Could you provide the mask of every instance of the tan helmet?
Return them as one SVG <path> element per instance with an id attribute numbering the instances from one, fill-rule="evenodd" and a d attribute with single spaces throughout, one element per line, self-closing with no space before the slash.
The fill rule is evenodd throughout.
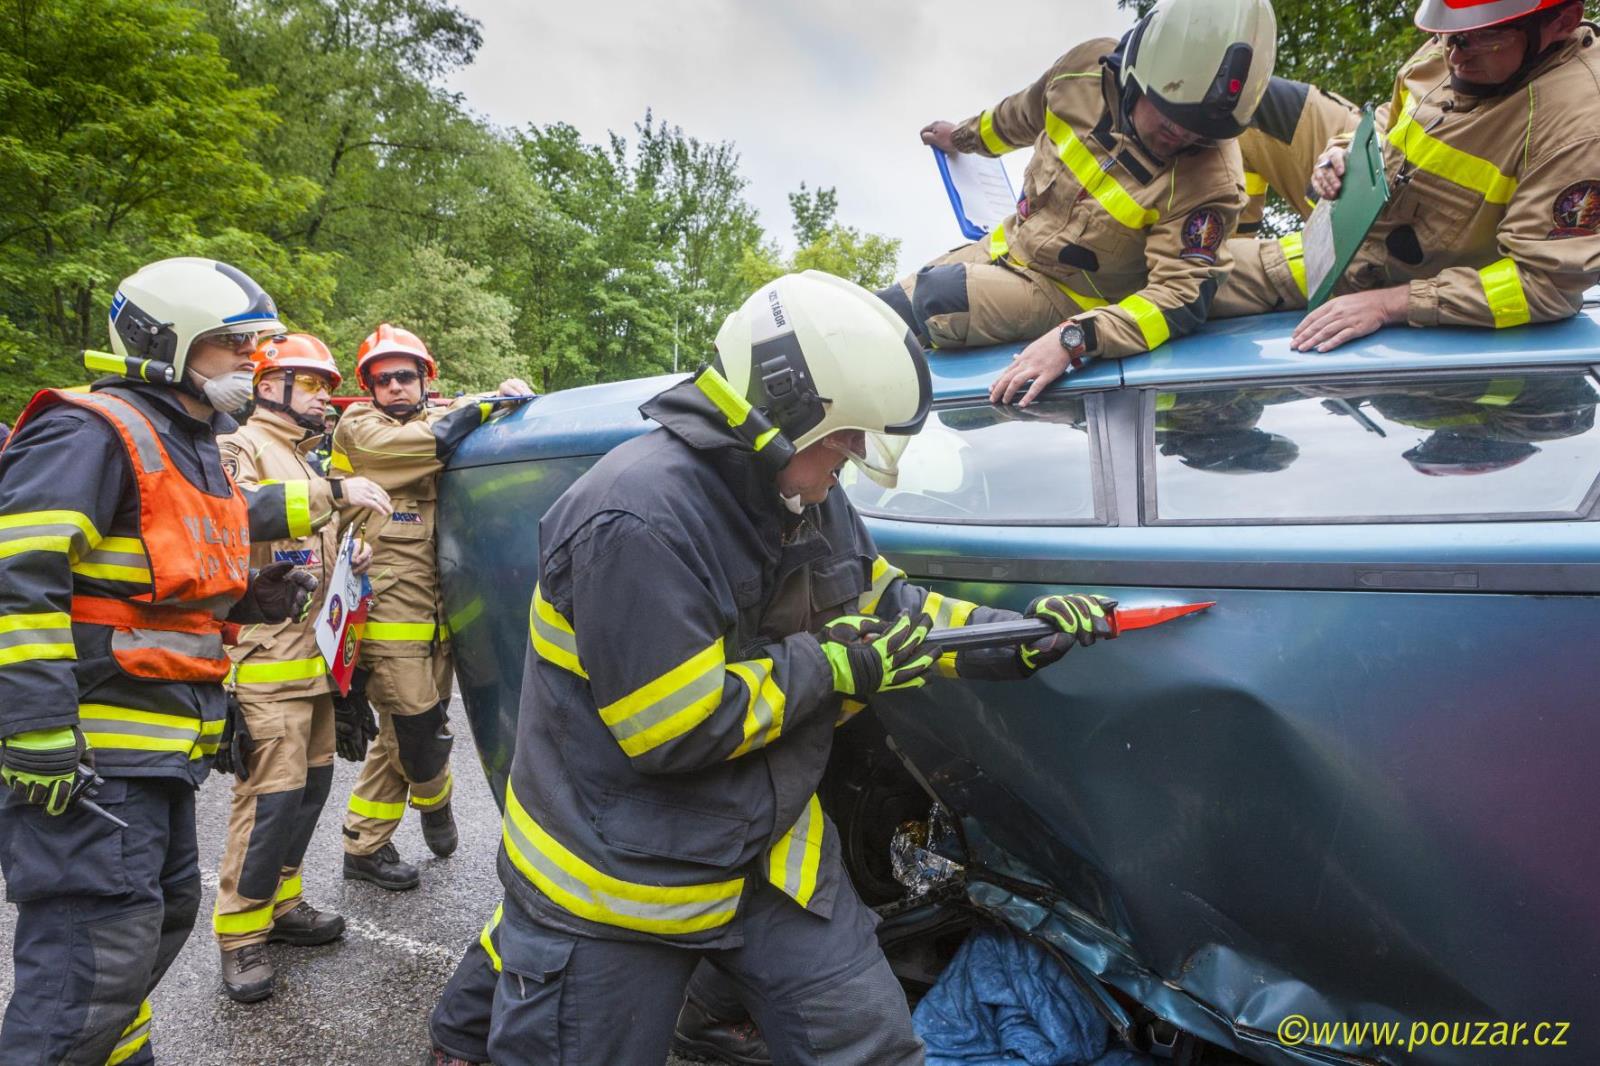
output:
<path id="1" fill-rule="evenodd" d="M 1124 86 L 1132 83 L 1170 121 L 1198 135 L 1215 140 L 1236 137 L 1249 126 L 1273 73 L 1276 51 L 1276 19 L 1270 0 L 1160 0 L 1156 8 L 1136 25 L 1125 45 L 1121 74 Z"/>
<path id="2" fill-rule="evenodd" d="M 819 270 L 783 276 L 758 290 L 724 322 L 717 336 L 718 370 L 735 392 L 764 414 L 799 451 L 839 430 L 862 430 L 868 437 L 867 453 L 852 457 L 879 481 L 892 483 L 905 442 L 923 426 L 931 404 L 931 381 L 924 354 L 900 317 L 871 291 Z"/>

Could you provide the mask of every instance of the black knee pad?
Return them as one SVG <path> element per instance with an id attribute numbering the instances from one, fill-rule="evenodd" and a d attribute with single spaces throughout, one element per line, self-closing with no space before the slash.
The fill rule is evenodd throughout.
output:
<path id="1" fill-rule="evenodd" d="M 321 809 L 330 793 L 334 769 L 333 764 L 308 768 L 307 777 L 302 804 L 302 810 L 310 808 Z"/>
<path id="2" fill-rule="evenodd" d="M 970 310 L 967 289 L 966 267 L 963 263 L 924 267 L 917 275 L 911 303 L 918 333 L 925 334 L 928 319 L 944 315 L 966 313 Z"/>
<path id="3" fill-rule="evenodd" d="M 255 900 L 271 900 L 276 893 L 281 870 L 300 821 L 304 789 L 295 789 L 283 792 L 256 796 L 255 821 L 246 848 L 237 886 L 238 893 L 245 898 Z"/>
<path id="4" fill-rule="evenodd" d="M 417 715 L 405 716 L 395 715 L 391 716 L 396 738 L 397 753 L 402 770 L 407 778 L 414 783 L 426 782 L 437 776 L 446 767 L 453 740 L 446 728 L 448 717 L 446 712 L 447 704 L 442 701 L 429 710 Z"/>

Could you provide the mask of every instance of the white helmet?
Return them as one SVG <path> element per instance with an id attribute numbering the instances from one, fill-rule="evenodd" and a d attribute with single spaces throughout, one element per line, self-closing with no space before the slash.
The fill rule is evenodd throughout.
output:
<path id="1" fill-rule="evenodd" d="M 121 282 L 110 309 L 110 339 L 114 352 L 123 358 L 171 363 L 175 380 L 181 381 L 190 346 L 199 336 L 217 332 L 258 333 L 287 333 L 286 327 L 279 321 L 273 301 L 254 280 L 230 264 L 198 257 L 177 257 L 150 263 Z"/>
<path id="2" fill-rule="evenodd" d="M 1276 47 L 1276 19 L 1270 0 L 1163 0 L 1133 29 L 1125 47 L 1122 72 L 1123 85 L 1134 84 L 1168 120 L 1194 133 L 1216 140 L 1238 137 L 1250 124 L 1274 70 Z"/>
<path id="3" fill-rule="evenodd" d="M 910 436 L 920 430 L 931 406 L 931 382 L 924 354 L 901 318 L 890 307 L 866 289 L 838 277 L 815 270 L 781 277 L 758 290 L 725 320 L 717 336 L 718 369 L 736 394 L 764 413 L 798 451 L 841 429 L 863 430 L 868 436 L 867 452 L 852 457 L 881 483 L 893 485 L 898 459 Z"/>

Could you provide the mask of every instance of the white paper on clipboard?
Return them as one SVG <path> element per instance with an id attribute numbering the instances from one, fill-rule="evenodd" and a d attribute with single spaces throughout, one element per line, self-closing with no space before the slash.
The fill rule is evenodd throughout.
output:
<path id="1" fill-rule="evenodd" d="M 947 192 L 963 233 L 970 239 L 976 240 L 988 233 L 1016 211 L 1016 197 L 1007 172 L 1001 159 L 962 153 L 952 155 L 933 148 Z"/>

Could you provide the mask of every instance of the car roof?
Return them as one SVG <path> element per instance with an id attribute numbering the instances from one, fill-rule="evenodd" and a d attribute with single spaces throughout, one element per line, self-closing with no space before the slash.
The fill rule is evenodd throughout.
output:
<path id="1" fill-rule="evenodd" d="M 1153 352 L 1116 360 L 1097 360 L 1052 387 L 1051 394 L 1132 387 L 1415 370 L 1587 365 L 1600 364 L 1600 286 L 1587 292 L 1585 306 L 1577 316 L 1561 322 L 1496 330 L 1444 327 L 1428 329 L 1389 328 L 1328 353 L 1291 351 L 1289 343 L 1299 312 L 1212 321 L 1192 335 L 1174 340 Z M 454 467 L 601 453 L 645 429 L 638 406 L 686 376 L 670 374 L 563 390 L 547 394 L 469 437 L 452 461 Z M 985 394 L 991 382 L 1025 345 L 1018 343 L 955 352 L 929 352 L 934 401 L 968 399 Z"/>
<path id="2" fill-rule="evenodd" d="M 1050 391 L 1078 391 L 1197 382 L 1427 370 L 1600 364 L 1600 289 L 1590 289 L 1580 314 L 1560 322 L 1498 330 L 1450 327 L 1385 329 L 1327 353 L 1293 351 L 1288 344 L 1302 313 L 1285 313 L 1212 321 L 1192 335 L 1170 341 L 1155 351 L 1122 359 L 1094 361 Z M 1024 345 L 1017 343 L 957 352 L 929 352 L 936 401 L 980 395 Z"/>

